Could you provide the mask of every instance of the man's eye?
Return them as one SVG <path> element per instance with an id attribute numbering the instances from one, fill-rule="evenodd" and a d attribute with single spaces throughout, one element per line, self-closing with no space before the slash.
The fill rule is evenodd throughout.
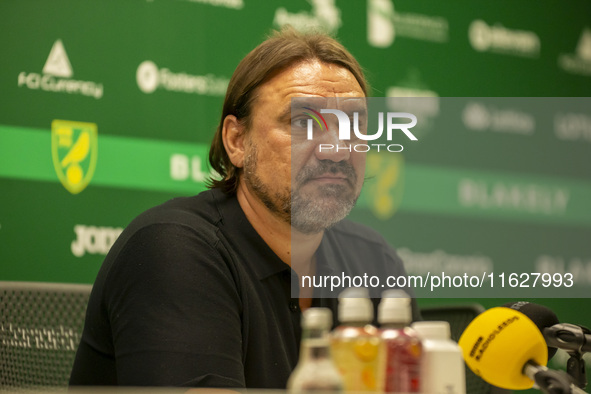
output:
<path id="1" fill-rule="evenodd" d="M 295 118 L 297 119 L 292 119 L 292 127 L 300 129 L 306 129 L 307 127 L 308 122 L 308 118 Z"/>

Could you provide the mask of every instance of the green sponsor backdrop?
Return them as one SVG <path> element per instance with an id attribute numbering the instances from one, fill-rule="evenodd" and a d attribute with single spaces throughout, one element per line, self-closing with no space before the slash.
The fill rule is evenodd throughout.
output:
<path id="1" fill-rule="evenodd" d="M 207 175 L 206 152 L 220 113 L 225 86 L 239 60 L 274 28 L 289 23 L 301 28 L 313 25 L 335 34 L 363 64 L 375 96 L 434 96 L 409 110 L 419 118 L 417 145 L 406 142 L 403 154 L 368 156 L 368 181 L 353 218 L 377 228 L 401 252 L 411 273 L 422 274 L 433 266 L 459 272 L 475 264 L 502 272 L 573 272 L 577 286 L 565 293 L 504 292 L 474 293 L 472 297 L 570 297 L 538 300 L 558 310 L 561 320 L 591 325 L 590 309 L 591 281 L 591 104 L 585 97 L 591 94 L 591 1 L 579 0 L 566 3 L 519 1 L 452 2 L 396 0 L 338 1 L 279 1 L 247 0 L 141 1 L 7 0 L 0 3 L 0 267 L 0 279 L 91 283 L 113 239 L 141 211 L 176 196 L 194 194 L 204 189 L 203 180 Z M 96 169 L 87 187 L 72 195 L 57 177 L 78 165 L 85 174 L 94 159 Z M 52 147 L 52 121 L 62 120 L 97 124 L 98 138 L 84 145 L 82 128 L 54 127 L 53 133 L 62 133 L 61 148 Z M 421 304 L 450 303 L 421 292 Z M 501 300 L 483 299 L 485 306 L 497 305 Z M 82 156 L 65 158 L 70 150 Z M 75 171 L 71 171 L 69 181 L 76 182 Z M 568 97 L 541 100 L 533 97 Z"/>

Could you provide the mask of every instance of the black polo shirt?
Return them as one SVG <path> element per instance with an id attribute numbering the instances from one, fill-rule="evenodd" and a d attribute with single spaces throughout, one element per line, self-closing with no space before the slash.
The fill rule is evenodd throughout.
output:
<path id="1" fill-rule="evenodd" d="M 85 327 L 70 380 L 70 385 L 106 385 L 283 388 L 298 359 L 301 331 L 299 301 L 291 296 L 291 282 L 297 280 L 289 266 L 281 261 L 251 226 L 234 196 L 228 196 L 216 189 L 188 198 L 178 198 L 142 213 L 126 228 L 108 254 L 97 276 L 88 305 Z M 401 262 L 390 247 L 366 227 L 343 221 L 326 233 L 317 255 L 319 272 L 334 272 L 342 262 L 362 273 L 364 261 L 383 261 L 389 273 L 404 274 Z M 336 298 L 315 298 L 312 305 L 332 308 L 336 320 Z"/>

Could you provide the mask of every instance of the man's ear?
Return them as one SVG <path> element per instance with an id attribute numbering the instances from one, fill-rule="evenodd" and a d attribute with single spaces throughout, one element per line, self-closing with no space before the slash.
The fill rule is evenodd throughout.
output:
<path id="1" fill-rule="evenodd" d="M 244 164 L 245 148 L 245 128 L 234 115 L 227 115 L 223 122 L 222 135 L 223 143 L 230 160 L 235 167 L 242 168 Z"/>

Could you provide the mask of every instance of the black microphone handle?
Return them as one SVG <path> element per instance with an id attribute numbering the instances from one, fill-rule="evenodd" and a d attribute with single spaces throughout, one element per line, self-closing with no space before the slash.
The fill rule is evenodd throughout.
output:
<path id="1" fill-rule="evenodd" d="M 586 394 L 586 392 L 573 384 L 569 376 L 565 372 L 561 371 L 551 370 L 543 366 L 538 365 L 534 362 L 530 360 L 524 367 L 523 374 L 533 380 L 541 391 L 547 394 Z"/>
<path id="2" fill-rule="evenodd" d="M 554 347 L 569 351 L 577 351 L 582 353 L 591 352 L 591 335 L 587 328 L 567 323 L 561 323 L 543 329 L 543 335 L 549 347 Z"/>

